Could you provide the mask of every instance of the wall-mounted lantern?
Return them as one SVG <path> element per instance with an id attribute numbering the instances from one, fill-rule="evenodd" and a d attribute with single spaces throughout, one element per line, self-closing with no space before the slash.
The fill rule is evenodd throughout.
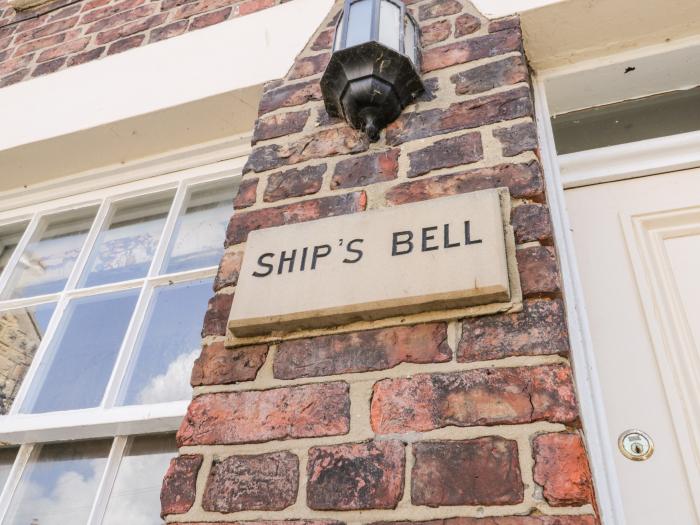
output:
<path id="1" fill-rule="evenodd" d="M 353 127 L 364 131 L 373 142 L 378 140 L 380 131 L 399 116 L 404 107 L 425 90 L 420 77 L 419 28 L 401 0 L 345 0 L 343 12 L 338 22 L 332 56 L 321 81 L 321 87 L 326 109 L 329 115 L 343 118 Z"/>

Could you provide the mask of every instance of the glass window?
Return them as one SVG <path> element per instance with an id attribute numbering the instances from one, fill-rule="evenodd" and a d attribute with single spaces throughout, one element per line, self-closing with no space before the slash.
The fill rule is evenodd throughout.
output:
<path id="1" fill-rule="evenodd" d="M 11 276 L 5 295 L 8 298 L 21 298 L 57 292 L 63 290 L 83 244 L 96 213 L 96 208 L 91 208 L 74 211 L 48 218 L 34 235 L 34 239 L 28 244 Z"/>
<path id="2" fill-rule="evenodd" d="M 226 229 L 232 213 L 232 202 L 236 188 L 231 180 L 227 180 L 223 183 L 196 188 L 190 193 L 184 213 L 178 219 L 165 267 L 165 273 L 171 273 L 218 265 L 224 251 L 222 234 Z"/>
<path id="3" fill-rule="evenodd" d="M 41 364 L 33 385 L 34 390 L 23 405 L 23 412 L 38 413 L 59 410 L 65 410 L 95 407 L 100 404 L 115 361 L 139 294 L 139 288 L 122 292 L 92 296 L 72 300 L 69 305 L 48 351 Z"/>
<path id="4" fill-rule="evenodd" d="M 350 47 L 361 44 L 370 40 L 372 12 L 372 0 L 359 0 L 350 5 L 348 29 L 346 43 L 346 47 Z"/>
<path id="5" fill-rule="evenodd" d="M 564 154 L 689 132 L 700 130 L 700 87 L 687 90 L 668 93 L 591 108 L 559 115 L 551 119 L 558 154 Z"/>
<path id="6" fill-rule="evenodd" d="M 104 469 L 112 440 L 53 444 L 37 446 L 38 450 L 25 469 L 16 490 L 3 525 L 49 525 L 86 524 L 89 516 L 94 498 Z"/>
<path id="7" fill-rule="evenodd" d="M 164 523 L 159 517 L 160 509 L 160 492 L 162 481 L 169 464 L 170 459 L 176 455 L 177 448 L 174 435 L 139 436 L 131 439 L 120 465 L 102 524 L 107 525 L 158 525 Z"/>
<path id="8" fill-rule="evenodd" d="M 146 199 L 134 199 L 116 204 L 108 227 L 100 233 L 92 252 L 83 284 L 87 287 L 145 277 L 159 242 L 160 237 L 173 197 L 173 192 L 157 194 Z"/>
<path id="9" fill-rule="evenodd" d="M 52 315 L 55 309 L 56 303 L 46 303 L 23 308 L 0 311 L 0 415 L 8 413 L 19 389 L 22 381 L 38 347 L 43 338 Z"/>
<path id="10" fill-rule="evenodd" d="M 27 221 L 21 223 L 4 226 L 0 229 L 0 273 L 4 270 L 18 243 L 27 225 Z"/>
<path id="11" fill-rule="evenodd" d="M 408 17 L 406 17 L 405 24 L 404 47 L 404 52 L 415 65 L 417 64 L 418 60 L 417 54 L 416 37 L 416 28 L 412 20 Z"/>
<path id="12" fill-rule="evenodd" d="M 379 42 L 399 52 L 401 14 L 400 7 L 387 0 L 381 2 L 380 9 Z"/>
<path id="13" fill-rule="evenodd" d="M 2 493 L 3 488 L 8 478 L 17 454 L 17 448 L 0 448 L 0 493 Z"/>
<path id="14" fill-rule="evenodd" d="M 193 362 L 199 354 L 201 324 L 212 290 L 212 278 L 156 288 L 142 330 L 122 391 L 121 404 L 141 404 L 185 400 L 191 398 L 190 378 Z"/>

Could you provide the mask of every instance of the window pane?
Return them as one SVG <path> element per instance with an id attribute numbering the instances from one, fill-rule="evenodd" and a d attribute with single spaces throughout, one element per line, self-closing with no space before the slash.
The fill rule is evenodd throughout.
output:
<path id="1" fill-rule="evenodd" d="M 28 307 L 9 310 L 0 312 L 0 415 L 7 414 L 15 398 L 26 372 L 45 333 L 51 317 L 55 309 L 56 303 L 47 303 Z"/>
<path id="2" fill-rule="evenodd" d="M 173 191 L 143 199 L 132 200 L 117 204 L 108 227 L 100 233 L 87 267 L 87 275 L 84 280 L 84 286 L 93 286 L 144 277 L 147 273 L 158 243 L 173 197 Z"/>
<path id="3" fill-rule="evenodd" d="M 120 464 L 119 469 L 110 497 L 105 516 L 102 525 L 158 525 L 165 522 L 159 518 L 160 510 L 160 488 L 171 458 L 175 457 L 177 449 L 174 434 L 165 436 L 144 436 L 133 438 Z"/>
<path id="4" fill-rule="evenodd" d="M 184 214 L 179 217 L 165 267 L 165 272 L 170 273 L 217 265 L 220 260 L 224 250 L 223 246 L 224 234 L 232 213 L 232 202 L 236 186 L 232 180 L 227 180 L 223 183 L 193 189 L 189 197 Z"/>
<path id="5" fill-rule="evenodd" d="M 75 263 L 96 213 L 96 207 L 61 214 L 45 220 L 32 240 L 26 248 L 13 272 L 5 295 L 10 298 L 27 297 L 62 291 Z"/>
<path id="6" fill-rule="evenodd" d="M 87 523 L 94 497 L 104 469 L 112 440 L 86 442 L 44 445 L 26 467 L 11 503 L 3 525 L 81 525 Z"/>
<path id="7" fill-rule="evenodd" d="M 18 243 L 20 238 L 27 226 L 27 222 L 23 222 L 16 224 L 8 225 L 0 228 L 0 274 L 4 269 Z"/>
<path id="8" fill-rule="evenodd" d="M 372 0 L 359 0 L 350 5 L 348 30 L 346 43 L 346 47 L 350 47 L 356 45 L 366 42 L 370 40 L 371 26 L 371 18 Z"/>
<path id="9" fill-rule="evenodd" d="M 408 17 L 406 17 L 405 24 L 404 47 L 404 52 L 409 58 L 415 66 L 417 63 L 417 57 L 416 34 L 416 28 L 412 20 Z"/>
<path id="10" fill-rule="evenodd" d="M 207 307 L 207 303 L 212 293 L 212 279 L 207 279 L 156 288 L 136 350 L 125 379 L 121 397 L 121 404 L 138 404 L 155 403 L 189 399 L 192 395 L 189 383 L 192 365 L 199 353 L 201 322 Z"/>
<path id="11" fill-rule="evenodd" d="M 17 448 L 0 448 L 0 493 L 1 493 L 10 473 L 13 464 L 17 454 Z"/>
<path id="12" fill-rule="evenodd" d="M 22 411 L 34 413 L 95 407 L 100 404 L 117 355 L 137 300 L 139 289 L 78 299 L 70 302 L 32 386 L 32 392 L 22 407 Z"/>
<path id="13" fill-rule="evenodd" d="M 400 37 L 399 38 L 401 18 L 399 7 L 391 2 L 387 1 L 382 1 L 380 5 L 380 13 L 379 42 L 399 52 L 399 45 Z"/>

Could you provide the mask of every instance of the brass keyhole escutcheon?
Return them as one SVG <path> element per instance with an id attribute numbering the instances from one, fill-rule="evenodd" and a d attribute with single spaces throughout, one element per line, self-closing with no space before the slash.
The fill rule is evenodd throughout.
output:
<path id="1" fill-rule="evenodd" d="M 654 445 L 653 441 L 648 434 L 640 430 L 631 429 L 622 433 L 618 440 L 618 446 L 622 454 L 629 459 L 635 461 L 643 461 L 649 459 L 652 455 L 654 451 Z"/>

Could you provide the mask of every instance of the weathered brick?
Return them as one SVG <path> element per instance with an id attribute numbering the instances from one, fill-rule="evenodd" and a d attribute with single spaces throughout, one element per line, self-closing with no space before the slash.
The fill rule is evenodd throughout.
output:
<path id="1" fill-rule="evenodd" d="M 417 100 L 421 102 L 426 102 L 431 101 L 436 99 L 439 88 L 439 80 L 437 77 L 434 77 L 423 80 L 425 91 L 419 96 Z"/>
<path id="2" fill-rule="evenodd" d="M 404 114 L 393 123 L 387 127 L 386 136 L 387 144 L 396 145 L 409 141 L 460 130 L 474 128 L 513 119 L 532 115 L 532 102 L 528 87 L 522 87 L 505 92 L 485 96 L 470 100 L 454 103 L 445 109 L 436 108 L 420 112 Z"/>
<path id="3" fill-rule="evenodd" d="M 441 20 L 425 26 L 421 27 L 421 35 L 420 35 L 423 46 L 427 46 L 444 40 L 450 36 L 452 28 L 450 20 Z"/>
<path id="4" fill-rule="evenodd" d="M 268 345 L 258 345 L 229 349 L 225 347 L 223 341 L 204 346 L 201 354 L 194 363 L 191 378 L 191 386 L 227 384 L 255 380 L 260 367 L 264 364 L 268 350 Z"/>
<path id="5" fill-rule="evenodd" d="M 394 509 L 402 497 L 404 482 L 405 447 L 400 441 L 391 441 L 371 441 L 362 443 L 317 447 L 309 449 L 307 496 L 308 506 L 315 510 L 341 510 Z"/>
<path id="6" fill-rule="evenodd" d="M 232 11 L 231 6 L 226 8 L 206 13 L 193 18 L 188 30 L 190 31 L 200 29 L 214 25 L 227 20 Z"/>
<path id="7" fill-rule="evenodd" d="M 274 173 L 268 176 L 263 198 L 264 202 L 274 202 L 283 199 L 294 197 L 299 197 L 316 193 L 320 190 L 322 183 L 323 175 L 327 169 L 326 163 L 321 165 L 309 166 L 299 169 L 292 169 Z"/>
<path id="8" fill-rule="evenodd" d="M 318 74 L 324 71 L 330 59 L 330 53 L 324 53 L 298 59 L 297 59 L 288 76 L 287 75 L 287 80 L 294 80 Z"/>
<path id="9" fill-rule="evenodd" d="M 119 40 L 113 43 L 108 47 L 107 51 L 107 55 L 117 54 L 140 46 L 143 42 L 145 38 L 145 34 L 139 34 L 141 35 L 136 35 Z"/>
<path id="10" fill-rule="evenodd" d="M 461 362 L 468 362 L 501 359 L 507 357 L 522 355 L 549 355 L 553 354 L 566 355 L 569 350 L 564 309 L 562 300 L 525 300 L 522 312 L 506 314 L 500 314 L 467 318 L 463 320 L 462 336 L 457 349 L 457 359 Z"/>
<path id="11" fill-rule="evenodd" d="M 203 323 L 202 337 L 217 335 L 222 336 L 226 335 L 228 319 L 233 299 L 233 294 L 216 294 L 209 300 Z"/>
<path id="12" fill-rule="evenodd" d="M 81 2 L 77 2 L 62 8 L 51 12 L 50 16 L 47 17 L 47 22 L 52 22 L 70 17 L 80 12 L 82 8 Z"/>
<path id="13" fill-rule="evenodd" d="M 203 510 L 227 513 L 248 510 L 281 510 L 290 506 L 296 501 L 299 479 L 299 458 L 290 452 L 284 451 L 274 453 L 245 456 L 230 456 L 213 463 L 207 482 L 202 502 Z"/>
<path id="14" fill-rule="evenodd" d="M 462 9 L 462 3 L 456 0 L 434 0 L 426 4 L 420 5 L 418 13 L 418 17 L 421 21 L 433 18 L 445 16 L 459 13 Z"/>
<path id="15" fill-rule="evenodd" d="M 126 24 L 155 14 L 157 7 L 153 4 L 143 5 L 127 11 L 121 11 L 105 18 L 99 18 L 85 29 L 85 34 L 90 34 L 100 32 Z M 86 14 L 81 22 L 82 25 L 88 21 L 84 19 L 91 13 Z"/>
<path id="16" fill-rule="evenodd" d="M 366 186 L 372 184 L 396 179 L 398 175 L 398 158 L 400 153 L 400 149 L 393 149 L 379 153 L 375 153 L 368 155 L 355 157 L 337 162 L 331 182 L 331 189 L 350 188 L 362 186 Z"/>
<path id="17" fill-rule="evenodd" d="M 54 72 L 61 68 L 66 62 L 66 57 L 62 57 L 50 61 L 44 62 L 36 66 L 31 75 L 32 77 L 36 77 Z"/>
<path id="18" fill-rule="evenodd" d="M 455 85 L 455 91 L 457 95 L 470 94 L 478 94 L 499 87 L 528 81 L 528 70 L 523 58 L 520 54 L 519 56 L 511 56 L 499 61 L 490 63 L 452 75 L 450 79 Z"/>
<path id="19" fill-rule="evenodd" d="M 358 153 L 368 150 L 369 142 L 366 135 L 345 125 L 346 127 L 326 129 L 308 135 L 288 143 L 281 144 L 274 144 L 255 148 L 251 154 L 244 169 L 244 173 L 250 171 L 261 172 L 303 162 L 309 160 L 323 158 L 338 155 Z"/>
<path id="20" fill-rule="evenodd" d="M 431 323 L 419 325 L 385 328 L 342 334 L 327 335 L 313 338 L 287 341 L 279 344 L 274 361 L 274 377 L 284 379 L 289 379 L 388 369 L 405 362 L 414 363 L 424 363 L 445 362 L 451 359 L 452 353 L 447 342 L 447 329 L 445 323 Z"/>
<path id="21" fill-rule="evenodd" d="M 489 33 L 492 33 L 509 29 L 520 29 L 520 20 L 518 16 L 512 16 L 510 17 L 506 17 L 494 20 L 489 23 L 488 30 Z"/>
<path id="22" fill-rule="evenodd" d="M 335 29 L 331 28 L 323 31 L 317 36 L 312 45 L 311 49 L 315 51 L 319 51 L 329 49 L 332 47 L 333 42 L 335 34 Z"/>
<path id="23" fill-rule="evenodd" d="M 460 41 L 427 50 L 423 54 L 422 70 L 427 72 L 488 57 L 492 57 L 522 49 L 522 37 L 520 31 L 511 29 L 483 36 Z"/>
<path id="24" fill-rule="evenodd" d="M 366 207 L 367 198 L 365 192 L 354 192 L 347 194 L 297 202 L 275 207 L 267 208 L 234 214 L 227 229 L 226 245 L 229 246 L 243 242 L 247 239 L 248 233 L 255 230 L 288 224 L 304 222 L 321 218 L 363 211 Z"/>
<path id="25" fill-rule="evenodd" d="M 221 259 L 215 280 L 213 286 L 214 291 L 218 291 L 222 288 L 229 286 L 235 286 L 237 283 L 243 259 L 243 251 L 226 251 Z"/>
<path id="26" fill-rule="evenodd" d="M 143 4 L 145 0 L 123 0 L 110 5 L 108 0 L 98 0 L 94 1 L 89 1 L 84 4 L 82 10 L 84 14 L 79 22 L 82 25 L 93 22 L 97 20 L 102 20 L 110 18 L 115 15 L 127 12 Z"/>
<path id="27" fill-rule="evenodd" d="M 247 0 L 237 4 L 235 16 L 245 16 L 252 13 L 274 6 L 276 4 L 276 0 Z"/>
<path id="28" fill-rule="evenodd" d="M 262 140 L 267 140 L 299 132 L 303 130 L 310 114 L 310 110 L 284 113 L 258 119 L 255 125 L 254 135 L 252 141 L 253 145 Z"/>
<path id="29" fill-rule="evenodd" d="M 206 394 L 194 398 L 180 427 L 177 437 L 179 446 L 250 443 L 287 439 L 341 435 L 348 433 L 350 401 L 348 384 L 341 382 L 333 382 L 267 390 Z"/>
<path id="30" fill-rule="evenodd" d="M 345 523 L 337 521 L 327 520 L 256 520 L 254 521 L 240 521 L 226 522 L 227 525 L 303 525 L 346 525 Z M 193 523 L 188 521 L 186 525 L 222 525 L 222 522 L 199 522 Z M 568 523 L 561 525 L 569 525 Z"/>
<path id="31" fill-rule="evenodd" d="M 532 122 L 528 122 L 515 125 L 509 128 L 494 129 L 493 134 L 501 143 L 503 156 L 508 157 L 515 156 L 523 152 L 536 149 L 538 145 L 536 125 Z"/>
<path id="32" fill-rule="evenodd" d="M 86 63 L 101 57 L 106 48 L 102 46 L 82 53 L 80 53 L 69 58 L 67 65 L 70 66 Z"/>
<path id="33" fill-rule="evenodd" d="M 13 44 L 16 46 L 26 42 L 65 31 L 72 28 L 77 24 L 79 17 L 75 16 L 73 17 L 61 20 L 51 23 L 47 23 L 37 28 L 16 35 Z"/>
<path id="34" fill-rule="evenodd" d="M 549 246 L 536 246 L 527 248 L 516 250 L 516 256 L 521 283 L 522 292 L 525 297 L 557 293 L 560 289 L 560 285 L 558 269 L 554 248 Z"/>
<path id="35" fill-rule="evenodd" d="M 34 56 L 33 54 L 27 54 L 22 56 L 10 59 L 0 63 L 0 77 L 14 72 L 31 64 Z"/>
<path id="36" fill-rule="evenodd" d="M 460 38 L 467 35 L 471 34 L 477 31 L 481 28 L 481 23 L 480 19 L 470 14 L 466 13 L 459 16 L 455 21 L 455 37 Z"/>
<path id="37" fill-rule="evenodd" d="M 598 525 L 595 517 L 591 515 L 552 516 L 538 515 L 536 516 L 504 516 L 477 518 L 467 517 L 459 517 L 427 521 L 382 522 L 373 523 L 368 525 Z M 192 524 L 195 525 L 211 525 L 209 524 Z"/>
<path id="38" fill-rule="evenodd" d="M 179 20 L 172 23 L 153 29 L 150 34 L 149 39 L 149 43 L 153 43 L 183 34 L 187 29 L 190 20 Z"/>
<path id="39" fill-rule="evenodd" d="M 592 503 L 593 499 L 592 479 L 582 438 L 578 433 L 547 433 L 535 437 L 533 441 L 534 477 L 535 482 L 542 486 L 545 499 L 551 506 L 577 506 Z"/>
<path id="40" fill-rule="evenodd" d="M 426 505 L 432 507 L 455 505 L 505 505 L 522 503 L 524 496 L 524 489 L 519 466 L 517 442 L 499 437 L 489 436 L 476 439 L 461 441 L 434 441 L 415 443 L 413 449 L 415 461 L 412 471 L 411 495 L 413 505 Z"/>
<path id="41" fill-rule="evenodd" d="M 419 374 L 409 378 L 387 379 L 378 382 L 374 385 L 371 406 L 371 423 L 375 432 L 383 434 L 431 430 L 448 426 L 460 427 L 527 423 L 537 421 L 546 421 L 572 424 L 577 422 L 578 416 L 570 368 L 566 365 L 548 365 L 531 367 L 480 369 L 448 374 Z"/>
<path id="42" fill-rule="evenodd" d="M 51 47 L 58 45 L 65 41 L 67 33 L 61 33 L 30 41 L 16 48 L 13 57 L 21 57 L 22 55 L 26 55 L 34 51 Z"/>
<path id="43" fill-rule="evenodd" d="M 255 204 L 257 196 L 257 187 L 259 180 L 258 178 L 244 178 L 239 185 L 238 189 L 233 201 L 233 207 L 237 210 L 249 207 Z"/>
<path id="44" fill-rule="evenodd" d="M 535 241 L 544 241 L 552 239 L 552 227 L 548 208 L 543 204 L 526 204 L 518 206 L 512 209 L 511 216 L 511 220 L 514 230 L 516 243 L 520 244 Z"/>
<path id="45" fill-rule="evenodd" d="M 95 37 L 95 42 L 97 45 L 101 45 L 145 31 L 161 24 L 166 20 L 167 14 L 163 13 L 149 17 L 111 29 L 98 33 Z"/>
<path id="46" fill-rule="evenodd" d="M 389 204 L 401 204 L 425 200 L 450 195 L 465 193 L 489 188 L 508 187 L 512 197 L 536 198 L 542 195 L 544 189 L 538 162 L 533 161 L 527 164 L 506 164 L 493 167 L 478 168 L 464 172 L 421 179 L 400 184 L 387 191 L 386 198 Z"/>
<path id="47" fill-rule="evenodd" d="M 68 42 L 50 49 L 45 50 L 38 55 L 37 62 L 39 63 L 76 53 L 82 51 L 88 44 L 91 38 L 86 37 Z"/>
<path id="48" fill-rule="evenodd" d="M 184 455 L 172 459 L 162 485 L 160 498 L 161 502 L 161 516 L 165 516 L 171 514 L 181 514 L 187 512 L 192 506 L 194 502 L 196 494 L 196 484 L 197 476 L 204 458 L 200 455 Z"/>
<path id="49" fill-rule="evenodd" d="M 407 176 L 410 178 L 422 175 L 436 169 L 447 168 L 479 161 L 483 158 L 483 151 L 480 132 L 474 132 L 439 140 L 433 144 L 409 154 L 409 170 Z"/>
<path id="50" fill-rule="evenodd" d="M 0 87 L 5 87 L 19 82 L 25 79 L 29 75 L 30 69 L 28 68 L 24 68 L 10 74 L 0 78 Z"/>
<path id="51" fill-rule="evenodd" d="M 261 115 L 284 107 L 290 107 L 304 104 L 310 101 L 322 99 L 319 80 L 312 80 L 310 81 L 300 82 L 284 86 L 265 92 L 261 100 L 259 107 L 259 112 Z"/>

